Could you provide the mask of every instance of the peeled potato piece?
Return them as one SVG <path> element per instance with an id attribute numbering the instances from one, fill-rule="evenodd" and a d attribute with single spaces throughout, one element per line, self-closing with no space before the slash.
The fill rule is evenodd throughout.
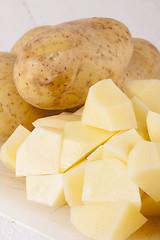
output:
<path id="1" fill-rule="evenodd" d="M 100 81 L 94 85 L 89 89 L 89 92 L 85 103 L 83 112 L 82 117 L 82 121 L 84 124 L 103 129 L 110 131 L 126 130 L 132 128 L 136 128 L 137 124 L 132 104 L 131 100 L 115 85 L 111 79 L 105 79 L 101 81 Z"/>
<path id="2" fill-rule="evenodd" d="M 82 206 L 78 206 L 70 208 L 70 215 L 72 224 L 76 227 L 78 231 L 91 239 L 98 240 L 124 240 L 130 235 L 141 227 L 147 220 L 131 203 L 124 202 L 119 201 L 117 202 L 97 203 L 93 204 L 89 204 Z"/>
<path id="3" fill-rule="evenodd" d="M 26 179 L 26 190 L 27 198 L 28 200 L 43 204 L 52 207 L 59 207 L 65 204 L 66 202 L 64 195 L 63 184 L 63 175 L 61 174 L 54 174 L 54 175 L 34 176 L 27 176 Z"/>
<path id="4" fill-rule="evenodd" d="M 63 129 L 65 125 L 66 122 L 71 121 L 76 121 L 80 120 L 81 117 L 78 115 L 74 115 L 71 113 L 66 112 L 65 114 L 63 113 L 56 115 L 46 117 L 37 119 L 37 120 L 33 122 L 34 127 L 45 127 L 58 128 Z"/>
<path id="5" fill-rule="evenodd" d="M 73 122 L 68 122 L 65 124 L 64 131 L 64 135 L 62 143 L 61 157 L 60 164 L 60 168 L 61 172 L 65 171 L 69 168 L 73 166 L 73 165 L 86 157 L 100 145 L 102 144 L 113 135 L 115 134 L 115 132 L 111 132 L 96 128 L 89 126 L 86 125 L 79 121 L 75 121 Z"/>
<path id="6" fill-rule="evenodd" d="M 140 135 L 135 129 L 130 129 L 132 130 L 129 130 L 117 135 L 118 136 L 114 136 L 107 141 L 104 145 L 103 150 L 102 159 L 116 158 L 127 164 L 127 161 L 129 153 L 134 146 L 135 146 L 138 141 L 143 140 L 143 139 Z"/>
<path id="7" fill-rule="evenodd" d="M 30 131 L 25 128 L 21 125 L 19 125 L 16 129 L 4 144 L 2 145 L 0 153 L 0 158 L 3 163 L 10 169 L 15 170 L 16 166 L 16 159 L 17 151 L 26 138 L 29 136 L 30 132 Z"/>
<path id="8" fill-rule="evenodd" d="M 103 145 L 100 145 L 97 149 L 90 154 L 87 158 L 88 161 L 93 161 L 102 159 L 103 149 Z"/>
<path id="9" fill-rule="evenodd" d="M 147 117 L 147 125 L 148 131 L 151 141 L 155 142 L 159 142 L 160 144 L 160 114 L 159 114 L 155 112 L 149 111 Z"/>
<path id="10" fill-rule="evenodd" d="M 147 105 L 150 110 L 155 112 L 160 113 L 160 80 L 154 79 L 150 79 L 146 80 L 140 80 L 128 81 L 124 86 L 124 90 L 127 96 L 131 98 L 135 96 L 136 96 L 146 105 Z"/>
<path id="11" fill-rule="evenodd" d="M 130 202 L 134 205 L 140 210 L 141 206 L 141 201 L 140 196 L 139 189 L 133 181 L 128 177 L 128 173 L 127 166 L 119 160 L 115 159 L 106 159 L 92 162 L 86 164 L 85 168 L 82 200 L 84 203 L 103 202 L 122 201 L 126 201 Z"/>
<path id="12" fill-rule="evenodd" d="M 67 202 L 71 207 L 79 205 L 83 205 L 83 203 L 81 199 L 82 197 L 83 186 L 84 178 L 84 173 L 86 162 L 86 160 L 85 160 L 81 163 L 80 163 L 77 165 L 68 170 L 67 172 L 63 174 L 63 184 L 65 197 Z"/>
<path id="13" fill-rule="evenodd" d="M 143 122 L 137 121 L 137 126 L 136 130 L 141 136 L 144 140 L 149 141 L 150 141 L 149 134 L 148 133 L 147 124 Z"/>
<path id="14" fill-rule="evenodd" d="M 136 120 L 142 122 L 146 123 L 146 120 L 149 109 L 149 107 L 144 104 L 138 97 L 134 96 L 131 100 L 133 105 L 134 113 L 135 111 Z"/>
<path id="15" fill-rule="evenodd" d="M 128 172 L 129 176 L 137 185 L 139 187 L 145 192 L 152 198 L 156 201 L 160 201 L 160 149 L 160 143 L 151 142 L 147 141 L 139 141 L 131 151 L 128 158 Z"/>
<path id="16" fill-rule="evenodd" d="M 35 128 L 19 148 L 17 152 L 16 161 L 16 175 L 19 176 L 37 175 L 54 174 L 58 174 L 60 170 L 60 159 L 61 145 L 63 132 L 59 129 L 47 128 Z"/>

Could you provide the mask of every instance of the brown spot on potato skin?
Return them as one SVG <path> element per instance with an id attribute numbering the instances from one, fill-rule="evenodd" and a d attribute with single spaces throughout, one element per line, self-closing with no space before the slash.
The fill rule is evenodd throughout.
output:
<path id="1" fill-rule="evenodd" d="M 90 86 L 102 79 L 112 77 L 112 79 L 115 83 L 127 66 L 131 57 L 133 49 L 131 35 L 126 26 L 119 22 L 113 19 L 103 18 L 91 18 L 73 21 L 55 26 L 52 27 L 40 34 L 23 48 L 17 59 L 14 70 L 14 80 L 18 90 L 24 99 L 35 106 L 47 109 L 62 109 L 71 108 L 82 105 L 86 98 Z M 28 88 L 24 88 L 24 82 L 28 83 Z M 17 75 L 20 71 L 21 76 Z"/>

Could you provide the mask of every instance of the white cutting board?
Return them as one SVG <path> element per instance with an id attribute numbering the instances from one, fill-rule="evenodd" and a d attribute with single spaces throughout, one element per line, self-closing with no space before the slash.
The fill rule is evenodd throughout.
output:
<path id="1" fill-rule="evenodd" d="M 16 178 L 13 173 L 0 163 L 0 213 L 3 215 L 8 216 L 16 221 L 20 222 L 44 234 L 57 240 L 86 240 L 89 238 L 86 238 L 79 233 L 75 229 L 70 222 L 69 217 L 69 207 L 65 206 L 57 210 L 27 201 L 25 193 L 25 178 Z M 160 218 L 150 218 L 148 222 L 144 226 L 131 236 L 127 240 L 160 240 Z"/>

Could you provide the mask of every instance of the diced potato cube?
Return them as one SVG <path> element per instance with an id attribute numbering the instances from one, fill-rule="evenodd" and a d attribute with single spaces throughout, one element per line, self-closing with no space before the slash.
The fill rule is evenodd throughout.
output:
<path id="1" fill-rule="evenodd" d="M 17 151 L 18 149 L 27 137 L 29 136 L 30 132 L 30 131 L 25 128 L 21 125 L 19 125 L 8 139 L 2 146 L 1 148 L 0 155 L 1 160 L 9 169 L 14 170 L 15 170 L 16 166 L 16 159 Z"/>
<path id="2" fill-rule="evenodd" d="M 66 122 L 71 121 L 78 121 L 82 118 L 81 117 L 77 115 L 73 115 L 72 113 L 66 112 L 64 113 L 66 114 L 62 113 L 58 115 L 55 115 L 42 118 L 37 119 L 35 122 L 33 122 L 34 127 L 47 127 L 58 128 L 63 129 L 65 125 Z"/>
<path id="3" fill-rule="evenodd" d="M 60 157 L 61 148 L 62 134 L 63 133 L 60 129 L 46 128 L 35 128 L 30 134 L 19 148 L 17 152 L 16 163 L 16 175 L 19 176 L 35 175 L 48 174 L 55 174 L 59 173 Z"/>
<path id="4" fill-rule="evenodd" d="M 160 114 L 150 111 L 149 110 L 147 117 L 147 124 L 149 136 L 151 140 L 151 141 L 155 142 L 159 142 L 160 144 Z"/>
<path id="5" fill-rule="evenodd" d="M 83 187 L 82 200 L 84 203 L 99 202 L 125 201 L 131 202 L 133 204 L 140 210 L 141 206 L 141 201 L 139 189 L 133 181 L 128 177 L 128 173 L 127 166 L 119 160 L 115 159 L 109 159 L 105 160 L 101 160 L 88 163 L 85 167 L 84 183 Z"/>
<path id="6" fill-rule="evenodd" d="M 102 159 L 103 147 L 103 145 L 100 145 L 97 149 L 90 154 L 87 158 L 88 161 L 93 161 Z"/>
<path id="7" fill-rule="evenodd" d="M 96 150 L 95 148 L 95 152 L 94 150 L 87 158 L 88 162 L 89 161 L 101 160 L 102 159 L 103 151 L 103 147 L 106 142 L 109 141 L 108 139 L 105 143 L 104 141 L 104 144 L 99 146 Z M 113 138 L 121 134 L 121 133 L 125 132 L 125 130 L 121 130 L 123 131 L 120 131 L 113 135 L 111 138 Z"/>
<path id="8" fill-rule="evenodd" d="M 79 206 L 73 207 L 70 210 L 71 222 L 77 229 L 80 232 L 91 239 L 100 240 L 124 240 L 130 235 L 142 226 L 147 220 L 135 207 L 133 204 L 121 201 L 116 202 L 98 203 L 92 204 L 88 204 L 83 206 Z"/>
<path id="9" fill-rule="evenodd" d="M 56 174 L 54 175 L 32 176 L 27 176 L 26 179 L 26 186 L 27 200 L 29 200 L 46 205 L 47 205 L 51 207 L 59 207 L 65 204 L 66 202 L 64 195 L 63 186 L 63 175 L 61 174 Z"/>
<path id="10" fill-rule="evenodd" d="M 156 201 L 160 201 L 160 143 L 151 142 L 147 141 L 139 141 L 131 151 L 128 158 L 128 172 L 129 176 L 137 185 L 139 187 L 151 197 Z"/>
<path id="11" fill-rule="evenodd" d="M 138 97 L 134 96 L 131 100 L 133 105 L 134 113 L 135 111 L 136 120 L 142 122 L 146 123 L 146 120 L 149 109 L 148 106 L 145 105 Z"/>
<path id="12" fill-rule="evenodd" d="M 61 166 L 61 172 L 65 171 L 73 165 L 84 158 L 97 148 L 100 145 L 113 135 L 116 132 L 111 132 L 100 129 L 85 125 L 79 121 L 76 121 L 72 122 L 67 122 L 64 129 L 64 136 L 62 144 L 61 159 L 60 168 Z"/>
<path id="13" fill-rule="evenodd" d="M 160 80 L 154 79 L 149 79 L 145 80 L 141 80 L 127 81 L 124 87 L 124 90 L 127 96 L 131 98 L 135 96 L 137 96 L 144 104 L 148 106 L 151 111 L 154 111 L 160 113 Z"/>
<path id="14" fill-rule="evenodd" d="M 142 204 L 141 213 L 145 216 L 153 216 L 151 217 L 155 216 L 154 217 L 160 216 L 160 201 L 158 202 L 154 201 L 149 195 L 145 194 L 144 194 L 142 198 Z"/>
<path id="15" fill-rule="evenodd" d="M 78 164 L 67 171 L 63 176 L 63 180 L 64 192 L 66 200 L 71 208 L 72 206 L 83 205 L 83 202 L 81 201 L 83 188 L 84 176 L 84 167 L 85 169 L 86 160 L 79 164 Z"/>
<path id="16" fill-rule="evenodd" d="M 100 81 L 94 85 L 89 89 L 89 92 L 85 103 L 83 112 L 82 117 L 82 122 L 85 124 L 110 131 L 124 130 L 127 129 L 136 128 L 137 125 L 135 116 L 131 100 L 111 81 L 113 80 L 107 79 L 109 80 L 104 80 Z"/>
<path id="17" fill-rule="evenodd" d="M 127 164 L 127 161 L 128 155 L 131 150 L 136 144 L 138 141 L 143 140 L 143 139 L 134 128 L 125 132 L 111 138 L 104 144 L 103 151 L 102 159 L 115 158 L 117 158 L 126 164 Z"/>

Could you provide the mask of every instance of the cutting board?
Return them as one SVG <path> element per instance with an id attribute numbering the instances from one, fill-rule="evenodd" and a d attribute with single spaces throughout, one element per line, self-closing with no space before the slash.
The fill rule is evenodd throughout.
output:
<path id="1" fill-rule="evenodd" d="M 13 173 L 9 170 L 0 162 L 0 214 L 9 217 L 14 220 L 26 225 L 56 240 L 87 240 L 89 239 L 83 236 L 74 228 L 70 222 L 69 217 L 69 207 L 65 206 L 59 209 L 55 209 L 38 204 L 33 203 L 26 200 L 25 187 L 25 178 L 16 178 Z M 140 229 L 126 240 L 160 240 L 160 218 L 149 218 L 148 222 Z"/>

